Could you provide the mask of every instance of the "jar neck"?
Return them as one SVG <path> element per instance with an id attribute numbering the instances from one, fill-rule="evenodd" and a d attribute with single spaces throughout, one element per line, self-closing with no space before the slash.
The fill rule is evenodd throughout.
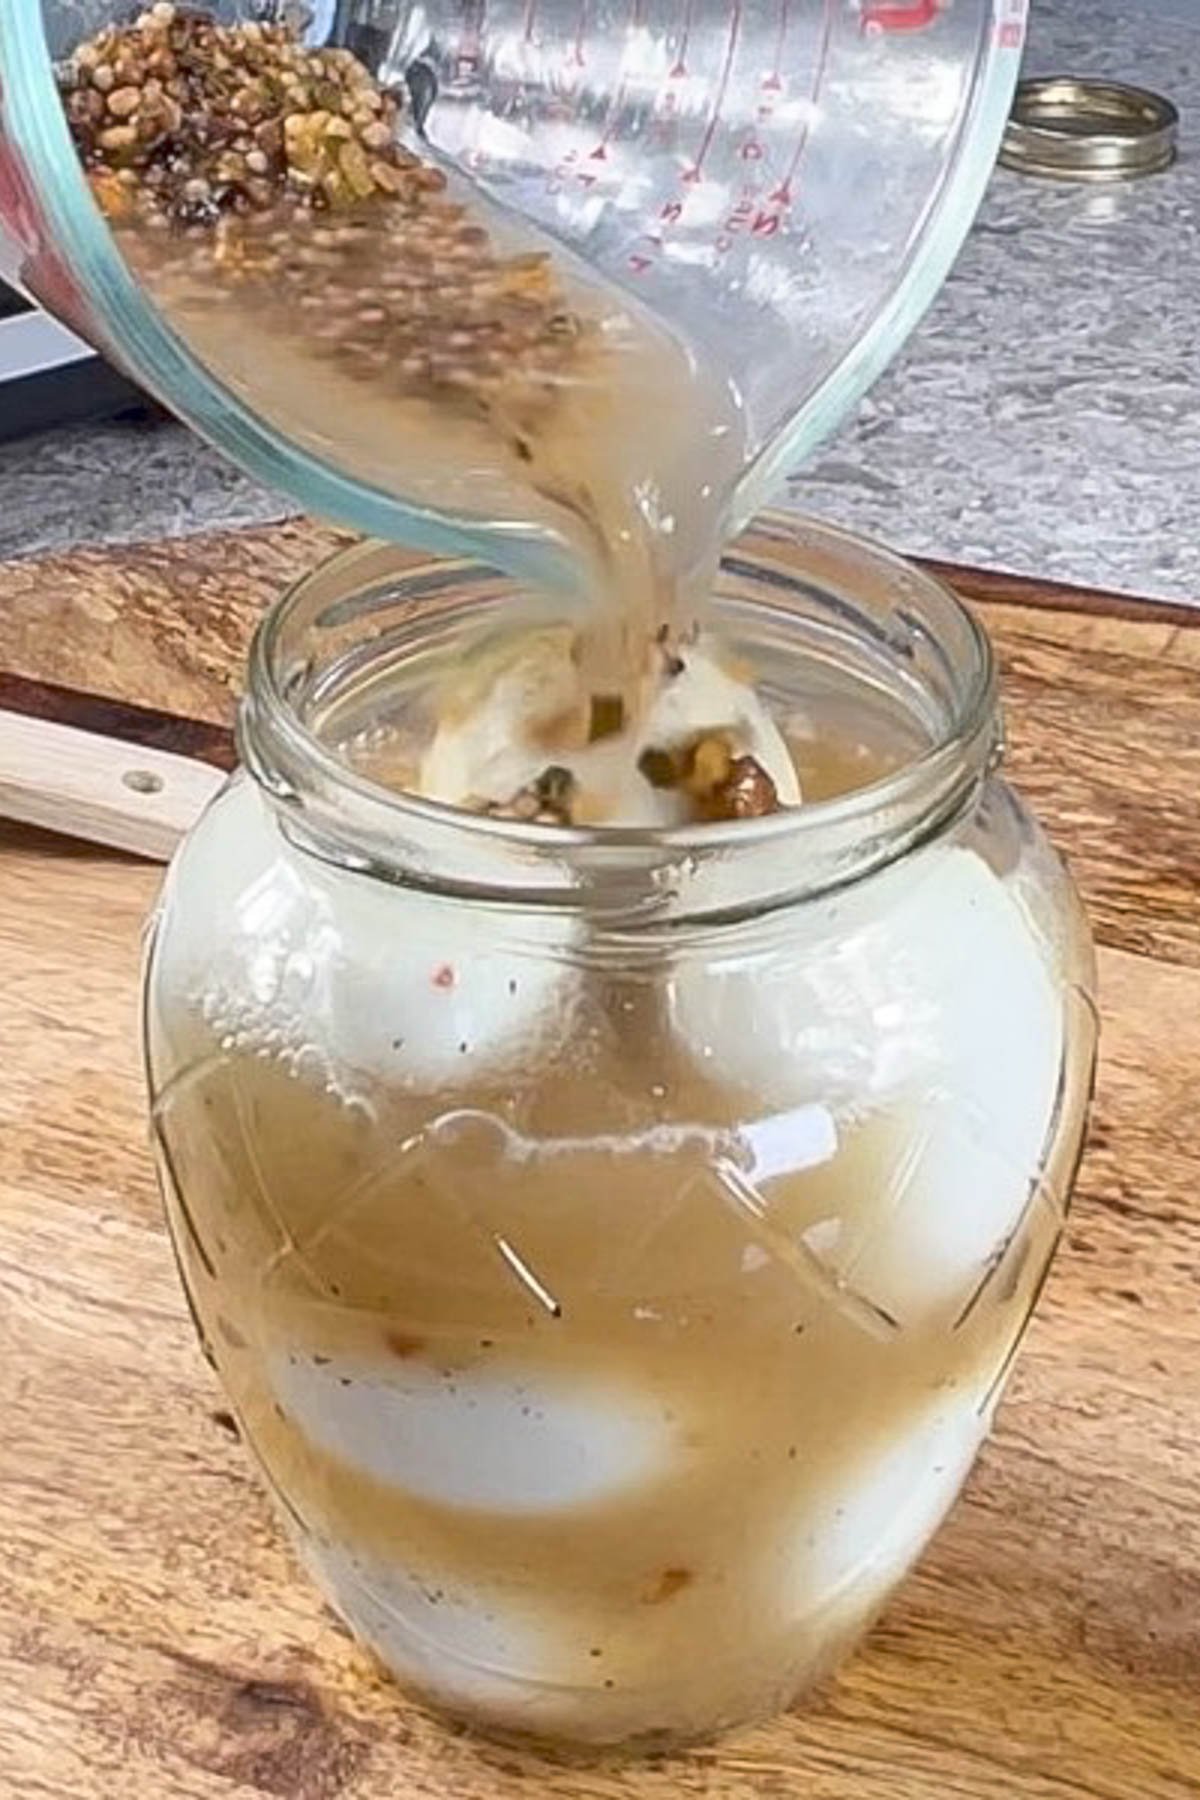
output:
<path id="1" fill-rule="evenodd" d="M 402 681 L 423 658 L 445 660 L 520 599 L 509 580 L 465 561 L 418 565 L 395 547 L 364 544 L 340 556 L 298 585 L 270 613 L 256 636 L 238 729 L 242 758 L 294 844 L 324 860 L 374 878 L 486 903 L 580 910 L 616 929 L 743 917 L 827 893 L 870 875 L 951 829 L 970 807 L 1000 748 L 994 667 L 986 636 L 947 588 L 888 553 L 834 530 L 767 516 L 725 557 L 713 604 L 713 623 L 773 683 L 787 656 L 802 675 L 805 657 L 851 673 L 865 694 L 874 691 L 912 718 L 915 751 L 880 781 L 764 818 L 662 831 L 544 827 L 472 814 L 390 790 L 365 777 L 336 749 L 330 723 L 352 691 Z"/>

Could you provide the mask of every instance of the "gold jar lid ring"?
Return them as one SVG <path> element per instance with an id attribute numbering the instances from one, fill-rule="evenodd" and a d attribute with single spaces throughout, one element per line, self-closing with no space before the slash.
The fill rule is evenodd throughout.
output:
<path id="1" fill-rule="evenodd" d="M 1023 81 L 1019 86 L 999 158 L 1008 167 L 1032 175 L 1087 182 L 1126 180 L 1159 172 L 1169 167 L 1177 155 L 1179 115 L 1174 103 L 1145 89 L 1115 81 L 1063 76 Z"/>

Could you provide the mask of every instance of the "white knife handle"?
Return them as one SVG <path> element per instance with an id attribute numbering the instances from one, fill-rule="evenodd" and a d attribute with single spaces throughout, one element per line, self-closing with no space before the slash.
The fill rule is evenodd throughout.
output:
<path id="1" fill-rule="evenodd" d="M 218 769 L 174 753 L 147 749 L 61 723 L 0 711 L 0 817 L 165 863 L 227 777 Z"/>

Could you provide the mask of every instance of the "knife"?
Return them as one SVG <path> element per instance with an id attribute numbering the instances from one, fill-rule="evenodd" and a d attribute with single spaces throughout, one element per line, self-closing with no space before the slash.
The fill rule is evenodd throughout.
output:
<path id="1" fill-rule="evenodd" d="M 229 757 L 228 733 L 200 722 L 173 721 L 145 709 L 128 708 L 37 683 L 18 684 L 6 677 L 0 698 L 9 704 L 0 710 L 0 817 L 164 863 L 224 783 Z M 138 741 L 75 724 L 70 716 L 92 716 L 115 712 Z M 198 737 L 211 762 L 144 740 L 166 734 L 185 740 Z"/>

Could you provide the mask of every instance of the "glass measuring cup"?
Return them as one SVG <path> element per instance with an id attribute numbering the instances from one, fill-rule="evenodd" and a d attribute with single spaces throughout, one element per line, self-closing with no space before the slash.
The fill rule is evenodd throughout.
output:
<path id="1" fill-rule="evenodd" d="M 941 282 L 978 203 L 1007 115 L 1024 35 L 1025 0 L 499 0 L 319 0 L 307 24 L 309 44 L 342 44 L 409 95 L 408 129 L 422 149 L 505 220 L 532 231 L 711 368 L 738 415 L 737 451 L 716 472 L 730 532 L 760 507 L 779 477 L 836 424 L 902 343 Z M 11 0 L 0 13 L 0 270 L 83 332 L 236 460 L 312 509 L 364 530 L 434 549 L 466 549 L 528 576 L 557 563 L 560 546 L 516 501 L 418 483 L 354 452 L 340 410 L 306 400 L 301 380 L 282 403 L 265 401 L 252 368 L 233 378 L 195 338 L 172 327 L 131 273 L 81 174 L 55 84 L 55 62 L 128 8 L 101 0 Z M 227 1 L 204 9 L 225 21 L 287 10 Z"/>

